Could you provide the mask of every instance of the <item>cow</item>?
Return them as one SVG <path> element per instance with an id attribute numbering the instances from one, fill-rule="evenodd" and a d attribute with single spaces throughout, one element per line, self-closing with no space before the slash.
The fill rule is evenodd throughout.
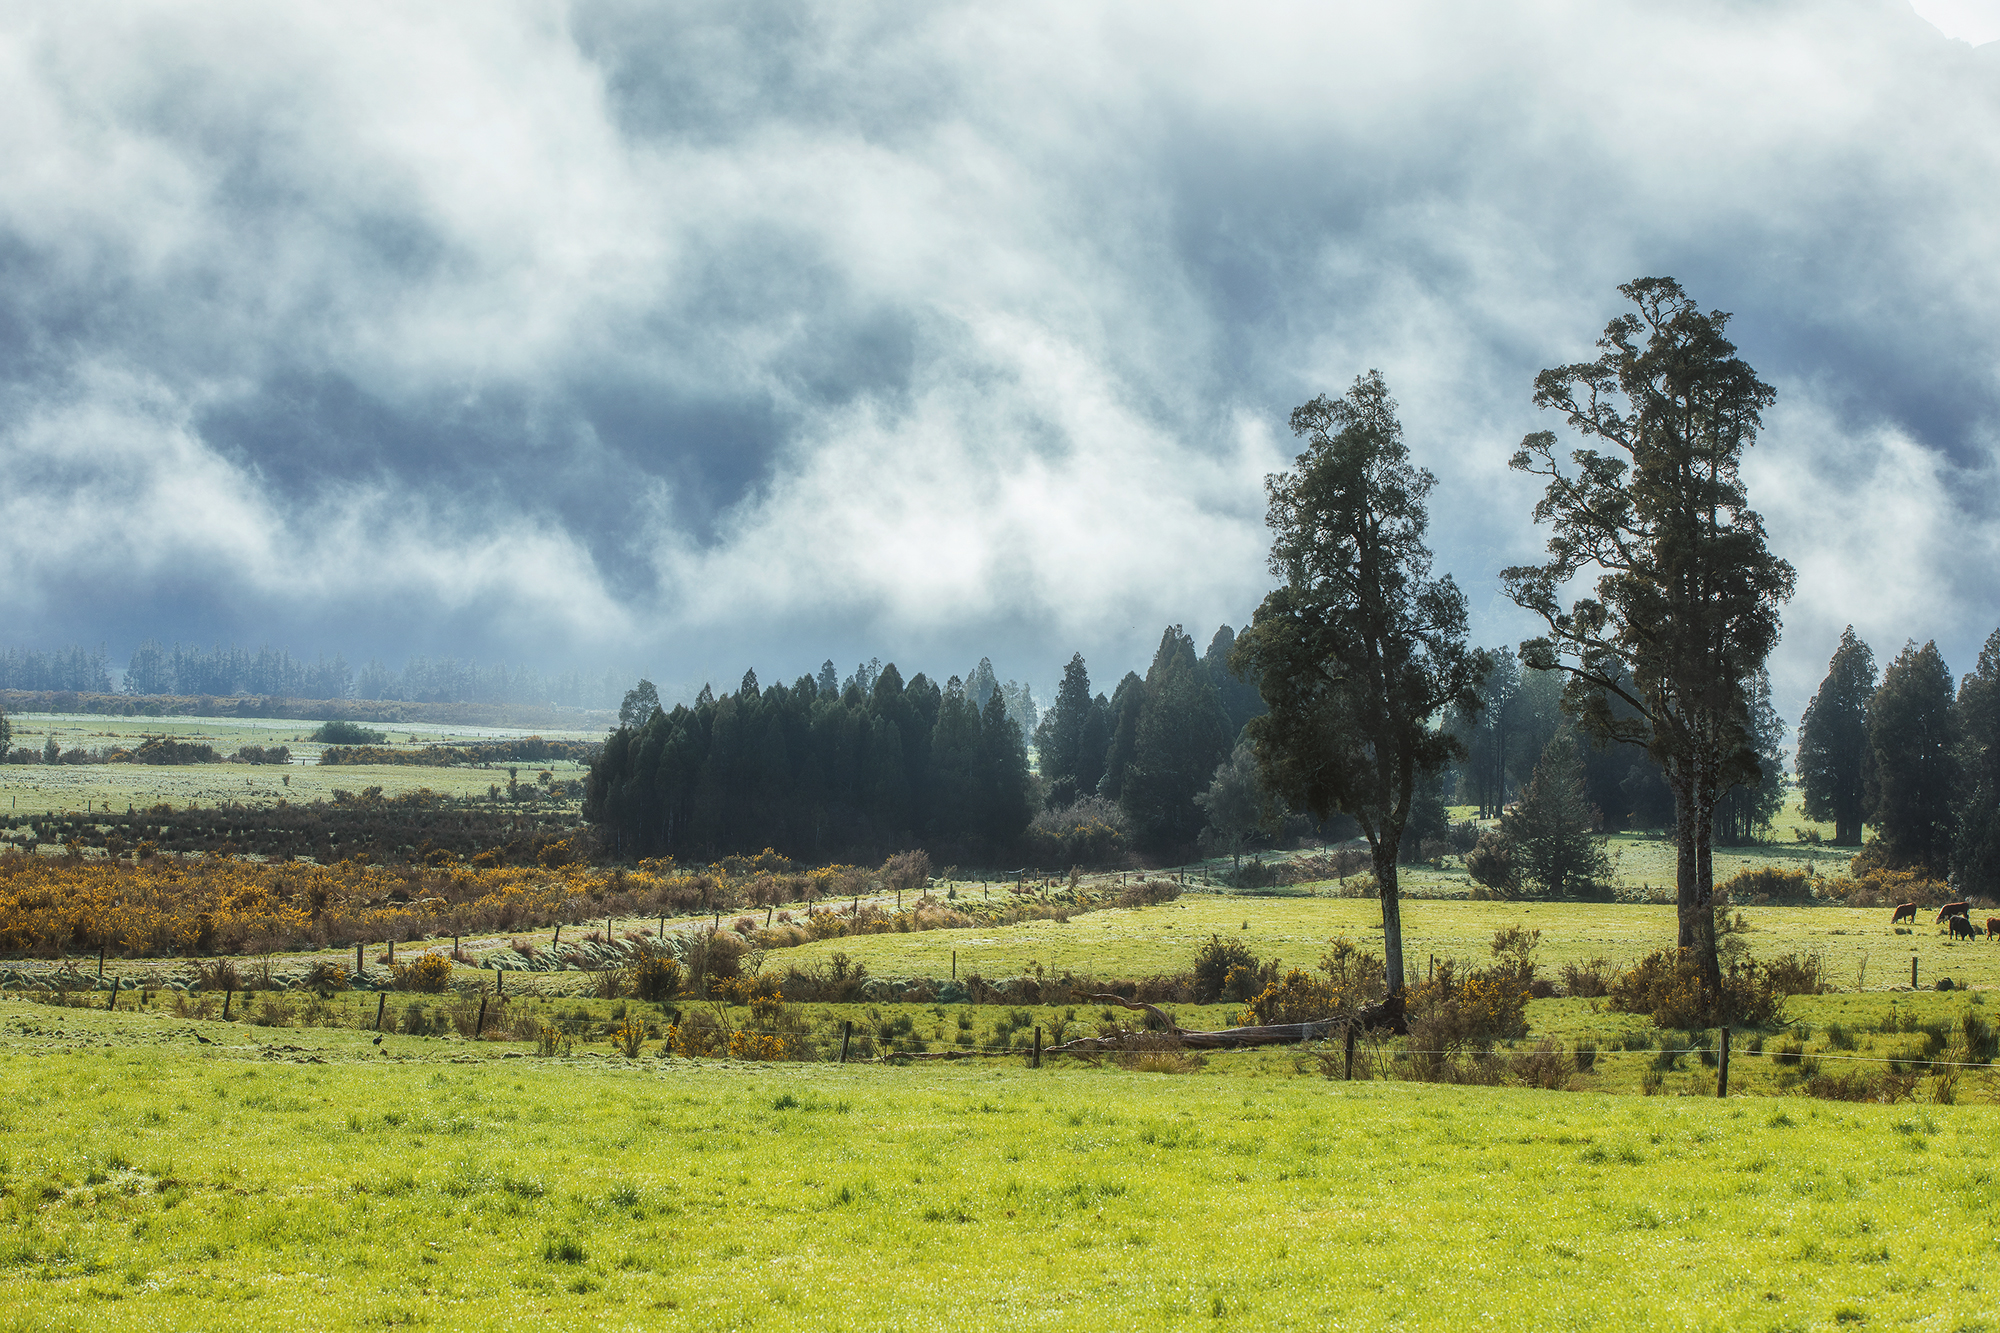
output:
<path id="1" fill-rule="evenodd" d="M 1969 920 L 1970 905 L 1967 900 L 1945 904 L 1939 911 L 1934 924 L 1941 924 L 1952 918 L 1965 918 Z"/>
<path id="2" fill-rule="evenodd" d="M 1980 930 L 1972 924 L 1968 917 L 1962 916 L 1952 916 L 1949 923 L 1950 938 L 1957 938 L 1976 939 L 1980 937 Z"/>
<path id="3" fill-rule="evenodd" d="M 2000 937 L 2000 918 L 1988 917 L 1986 923 L 1986 932 L 1989 939 Z"/>
<path id="4" fill-rule="evenodd" d="M 1907 902 L 1896 907 L 1892 919 L 1892 925 L 1907 919 L 1914 923 L 1917 912 L 1917 904 L 1913 902 Z"/>

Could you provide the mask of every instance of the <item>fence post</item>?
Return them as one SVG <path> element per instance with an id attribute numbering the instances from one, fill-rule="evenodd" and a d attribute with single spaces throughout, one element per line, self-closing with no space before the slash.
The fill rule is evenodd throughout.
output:
<path id="1" fill-rule="evenodd" d="M 1718 1060 L 1717 1097 L 1726 1099 L 1728 1087 L 1730 1044 L 1730 1030 L 1726 1024 L 1720 1030 Z"/>
<path id="2" fill-rule="evenodd" d="M 100 957 L 98 967 L 97 975 L 100 980 L 103 978 L 106 952 L 106 946 L 101 942 L 100 949 Z"/>
<path id="3" fill-rule="evenodd" d="M 387 953 L 387 964 L 392 970 L 394 967 L 394 943 L 393 936 L 388 940 Z"/>
<path id="4" fill-rule="evenodd" d="M 849 1043 L 853 1026 L 851 1020 L 844 1022 L 839 1063 L 845 1065 L 848 1055 Z"/>
<path id="5" fill-rule="evenodd" d="M 230 1021 L 233 996 L 233 987 L 225 989 L 225 1005 L 222 1017 L 222 1021 Z"/>
<path id="6" fill-rule="evenodd" d="M 1032 1067 L 1037 1069 L 1041 1068 L 1042 1030 L 1041 1026 L 1037 1025 L 1034 1030 L 1034 1041 L 1032 1063 Z"/>
<path id="7" fill-rule="evenodd" d="M 356 965 L 355 969 L 356 975 L 361 975 L 365 969 L 363 954 L 364 944 L 358 940 L 355 946 L 356 956 Z"/>
<path id="8" fill-rule="evenodd" d="M 1913 953 L 1911 960 L 1911 985 L 1913 989 L 1916 988 L 1918 981 L 1918 956 Z"/>
<path id="9" fill-rule="evenodd" d="M 1354 1024 L 1350 1020 L 1345 1026 L 1345 1036 L 1344 1045 L 1345 1051 L 1344 1074 L 1346 1081 L 1352 1081 L 1353 1077 L 1354 1061 L 1356 1038 Z"/>
<path id="10" fill-rule="evenodd" d="M 475 1026 L 475 1039 L 483 1034 L 483 1024 L 487 1009 L 488 997 L 482 995 L 481 1003 Z"/>
<path id="11" fill-rule="evenodd" d="M 378 992 L 378 1010 L 374 1026 L 375 1031 L 380 1032 L 382 1024 L 386 1002 L 386 992 Z"/>
<path id="12" fill-rule="evenodd" d="M 957 953 L 954 949 L 951 956 L 951 977 L 955 982 L 956 974 L 956 965 Z"/>
<path id="13" fill-rule="evenodd" d="M 111 993 L 107 1005 L 107 1011 L 115 1011 L 119 988 L 119 979 L 114 976 L 112 983 Z"/>

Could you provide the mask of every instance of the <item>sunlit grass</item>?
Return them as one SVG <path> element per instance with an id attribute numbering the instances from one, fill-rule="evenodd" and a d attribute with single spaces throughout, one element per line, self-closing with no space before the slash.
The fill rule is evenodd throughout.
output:
<path id="1" fill-rule="evenodd" d="M 357 1033 L 301 1053 L 270 1031 L 199 1047 L 184 1024 L 130 1022 L 11 1004 L 2 1009 L 0 1304 L 16 1327 L 313 1327 L 428 1322 L 465 1327 L 863 1328 L 1166 1327 L 1199 1320 L 1249 1327 L 1701 1327 L 1974 1324 L 1993 1311 L 1995 1171 L 1985 1163 L 1988 1111 L 1967 1107 L 1825 1105 L 1794 1099 L 1630 1098 L 1283 1077 L 1168 1076 L 1069 1066 L 742 1066 L 600 1059 L 451 1061 L 455 1047 L 391 1038 L 380 1055 Z"/>

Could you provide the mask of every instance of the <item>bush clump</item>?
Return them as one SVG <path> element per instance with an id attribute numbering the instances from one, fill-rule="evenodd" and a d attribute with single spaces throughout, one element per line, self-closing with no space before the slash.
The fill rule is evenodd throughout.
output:
<path id="1" fill-rule="evenodd" d="M 411 992 L 436 994 L 446 991 L 453 968 L 450 958 L 442 954 L 426 953 L 408 963 L 392 964 L 393 984 L 396 989 Z"/>
<path id="2" fill-rule="evenodd" d="M 328 720 L 310 734 L 309 739 L 314 742 L 326 745 L 381 745 L 387 742 L 387 733 L 366 728 L 355 722 L 343 720 Z"/>

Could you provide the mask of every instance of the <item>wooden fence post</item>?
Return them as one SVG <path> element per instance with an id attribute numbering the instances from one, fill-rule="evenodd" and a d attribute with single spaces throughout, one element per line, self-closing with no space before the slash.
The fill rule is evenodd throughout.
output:
<path id="1" fill-rule="evenodd" d="M 849 1044 L 852 1030 L 852 1021 L 844 1021 L 839 1063 L 844 1065 L 847 1061 Z"/>
<path id="2" fill-rule="evenodd" d="M 1037 1069 L 1041 1068 L 1042 1034 L 1042 1027 L 1038 1024 L 1034 1030 L 1034 1039 L 1032 1067 Z"/>
<path id="3" fill-rule="evenodd" d="M 230 1021 L 233 996 L 233 987 L 225 989 L 225 1005 L 222 1017 L 223 1021 Z"/>
<path id="4" fill-rule="evenodd" d="M 953 950 L 951 957 L 951 977 L 955 982 L 956 974 L 956 969 L 957 951 Z"/>
<path id="5" fill-rule="evenodd" d="M 1918 956 L 1913 953 L 1911 960 L 1911 986 L 1913 989 L 1917 986 L 1918 980 Z"/>
<path id="6" fill-rule="evenodd" d="M 103 978 L 106 952 L 106 946 L 101 942 L 100 949 L 100 957 L 98 967 L 97 975 L 100 980 Z"/>
<path id="7" fill-rule="evenodd" d="M 365 969 L 363 954 L 364 943 L 358 940 L 355 946 L 356 956 L 356 964 L 355 969 L 356 975 L 361 975 Z"/>
<path id="8" fill-rule="evenodd" d="M 1354 1024 L 1350 1020 L 1345 1026 L 1344 1053 L 1344 1076 L 1346 1081 L 1352 1081 L 1353 1077 L 1354 1061 L 1356 1038 Z"/>
<path id="9" fill-rule="evenodd" d="M 380 1033 L 382 1024 L 386 1002 L 386 992 L 378 992 L 378 1010 L 375 1022 L 374 1029 Z"/>
<path id="10" fill-rule="evenodd" d="M 1725 1025 L 1720 1029 L 1718 1060 L 1717 1097 L 1726 1099 L 1728 1087 L 1730 1043 L 1730 1029 Z"/>
<path id="11" fill-rule="evenodd" d="M 111 994 L 107 1003 L 107 1011 L 115 1011 L 118 996 L 119 986 L 119 979 L 115 976 L 112 980 Z"/>
<path id="12" fill-rule="evenodd" d="M 482 994 L 481 1003 L 475 1025 L 475 1039 L 483 1034 L 483 1024 L 487 1008 L 488 998 Z"/>

